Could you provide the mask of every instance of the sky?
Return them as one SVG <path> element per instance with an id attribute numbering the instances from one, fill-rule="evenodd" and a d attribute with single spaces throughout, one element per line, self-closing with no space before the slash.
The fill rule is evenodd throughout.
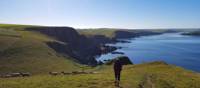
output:
<path id="1" fill-rule="evenodd" d="M 164 28 L 200 28 L 200 0 L 0 0 L 0 23 L 24 24 L 38 25 L 57 26 L 68 26 L 76 28 L 118 28 L 141 29 Z"/>

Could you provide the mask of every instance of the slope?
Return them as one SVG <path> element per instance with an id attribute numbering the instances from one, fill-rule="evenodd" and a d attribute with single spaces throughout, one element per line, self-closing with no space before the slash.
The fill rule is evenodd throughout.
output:
<path id="1" fill-rule="evenodd" d="M 120 85 L 123 88 L 200 88 L 200 74 L 189 71 L 182 68 L 170 65 L 165 64 L 167 63 L 159 62 L 150 62 L 152 63 L 147 63 L 135 65 L 127 65 L 123 67 L 122 76 L 121 74 L 122 77 Z M 30 77 L 26 78 L 18 78 L 0 79 L 0 87 L 7 88 L 116 88 L 114 85 L 114 79 L 113 74 L 112 65 L 105 65 L 97 69 L 96 67 L 95 71 L 99 72 L 96 74 L 92 74 L 72 75 L 62 75 L 58 76 L 40 75 Z"/>
<path id="2" fill-rule="evenodd" d="M 24 26 L 19 26 L 14 25 L 15 27 L 8 25 L 0 25 L 0 73 L 19 72 L 30 72 L 34 74 L 42 73 L 46 73 L 50 71 L 66 71 L 64 70 L 70 71 L 75 69 L 79 69 L 80 68 L 76 66 L 74 60 L 73 62 L 73 58 L 67 56 L 65 57 L 57 53 L 46 44 L 46 42 L 54 41 L 55 42 L 60 42 L 50 37 L 49 37 L 36 32 L 32 32 L 24 30 L 22 30 Z"/>

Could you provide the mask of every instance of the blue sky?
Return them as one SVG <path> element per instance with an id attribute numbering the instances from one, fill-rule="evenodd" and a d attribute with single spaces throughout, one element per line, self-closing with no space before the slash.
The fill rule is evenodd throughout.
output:
<path id="1" fill-rule="evenodd" d="M 0 0 L 0 23 L 6 23 L 29 24 L 38 25 L 61 26 L 69 26 L 77 28 L 102 28 L 100 27 L 109 28 L 167 28 L 200 28 L 200 0 Z"/>

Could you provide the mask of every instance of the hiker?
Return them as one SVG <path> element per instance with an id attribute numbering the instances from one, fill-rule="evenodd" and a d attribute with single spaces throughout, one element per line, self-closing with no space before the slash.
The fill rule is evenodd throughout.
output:
<path id="1" fill-rule="evenodd" d="M 115 79 L 116 86 L 119 86 L 120 76 L 120 75 L 122 68 L 122 64 L 120 60 L 121 59 L 117 59 L 114 63 L 114 67 Z"/>

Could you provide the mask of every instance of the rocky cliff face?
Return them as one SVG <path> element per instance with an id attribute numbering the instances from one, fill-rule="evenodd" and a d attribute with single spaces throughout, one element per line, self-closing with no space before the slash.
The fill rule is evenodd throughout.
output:
<path id="1" fill-rule="evenodd" d="M 49 47 L 53 49 L 57 52 L 63 55 L 67 55 L 72 57 L 75 58 L 76 61 L 83 64 L 92 65 L 97 65 L 97 62 L 94 57 L 103 53 L 107 53 L 113 51 L 117 49 L 116 47 L 109 46 L 105 46 L 106 43 L 113 43 L 117 42 L 117 39 L 124 38 L 130 38 L 143 35 L 148 35 L 157 34 L 153 32 L 137 32 L 129 30 L 118 30 L 114 32 L 114 36 L 115 35 L 113 38 L 107 37 L 104 35 L 96 34 L 91 36 L 83 35 L 79 34 L 74 28 L 68 27 L 30 27 L 25 29 L 31 31 L 39 32 L 55 39 L 62 42 L 48 42 L 46 43 Z"/>
<path id="2" fill-rule="evenodd" d="M 159 32 L 154 32 L 150 30 L 151 31 L 145 30 L 146 31 L 134 30 L 118 30 L 116 31 L 115 32 L 115 37 L 113 38 L 120 39 L 130 38 L 142 36 L 153 35 L 161 34 L 165 32 L 166 33 L 169 31 Z"/>
<path id="3" fill-rule="evenodd" d="M 134 32 L 123 31 L 117 30 L 119 31 L 115 31 L 115 37 L 116 39 L 123 38 L 131 38 L 136 36 Z"/>
<path id="4" fill-rule="evenodd" d="M 101 54 L 101 48 L 99 43 L 94 41 L 93 40 L 93 39 L 88 38 L 82 35 L 79 35 L 77 31 L 75 29 L 68 27 L 33 27 L 31 28 L 27 28 L 26 30 L 39 32 L 43 34 L 47 35 L 64 43 L 54 42 L 47 42 L 47 45 L 52 48 L 59 53 L 63 54 L 64 55 L 68 55 L 74 58 L 79 62 L 83 64 L 94 65 L 98 64 L 94 57 L 96 55 Z"/>
<path id="5" fill-rule="evenodd" d="M 124 65 L 134 64 L 135 63 L 131 62 L 130 58 L 129 58 L 126 56 L 120 56 L 115 58 L 114 58 L 110 60 L 108 60 L 104 63 L 107 65 L 110 65 L 115 63 L 116 60 L 119 60 L 123 66 Z"/>

